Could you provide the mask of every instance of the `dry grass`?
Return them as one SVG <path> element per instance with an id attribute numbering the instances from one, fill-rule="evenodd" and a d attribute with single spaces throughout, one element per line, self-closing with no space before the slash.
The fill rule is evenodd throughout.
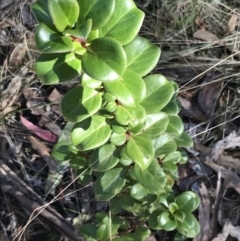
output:
<path id="1" fill-rule="evenodd" d="M 207 90 L 212 89 L 215 98 L 207 103 L 202 103 L 201 110 L 206 117 L 204 121 L 182 114 L 186 127 L 196 142 L 209 146 L 217 141 L 222 139 L 231 132 L 238 129 L 240 125 L 239 100 L 240 90 L 239 63 L 239 34 L 240 20 L 237 24 L 234 31 L 230 33 L 226 32 L 231 15 L 236 14 L 240 19 L 240 2 L 236 0 L 228 1 L 208 0 L 135 0 L 139 7 L 145 11 L 146 17 L 140 34 L 148 38 L 162 49 L 162 55 L 155 72 L 164 74 L 170 79 L 177 81 L 180 88 L 179 96 L 196 103 L 199 108 L 201 98 L 210 98 Z M 41 167 L 42 173 L 37 171 L 33 164 L 40 157 L 33 157 L 34 151 L 25 137 L 27 133 L 19 123 L 19 114 L 30 110 L 23 104 L 24 100 L 23 94 L 26 89 L 33 88 L 41 94 L 48 91 L 39 84 L 32 67 L 37 54 L 33 42 L 34 24 L 27 26 L 24 19 L 23 10 L 31 1 L 18 0 L 0 14 L 0 137 L 0 141 L 7 140 L 8 150 L 16 150 L 18 146 L 17 139 L 22 142 L 21 152 L 13 154 L 13 161 L 17 166 L 23 179 L 30 175 L 32 179 L 45 178 L 45 166 Z M 36 220 L 31 222 L 25 234 L 31 236 L 26 236 L 21 239 L 31 240 L 37 237 L 35 231 L 40 229 L 42 240 L 59 240 L 59 236 L 47 225 Z M 8 210 L 3 210 L 5 214 L 4 219 L 0 219 L 0 223 L 3 230 L 0 234 L 10 232 L 3 228 L 9 224 L 9 220 L 13 220 L 18 213 L 24 213 L 19 204 L 14 203 L 10 198 L 0 199 L 0 211 L 8 205 Z M 217 43 L 196 39 L 192 36 L 199 28 L 204 28 L 218 37 L 221 41 Z M 78 192 L 76 197 L 74 192 L 81 190 L 79 184 L 71 187 L 65 195 L 73 195 L 77 203 L 76 210 L 69 211 L 73 213 L 79 210 L 79 202 L 85 199 L 85 204 L 89 205 L 89 197 L 83 191 L 84 198 Z M 232 204 L 237 213 L 234 219 L 239 220 L 239 199 Z M 66 181 L 66 185 L 72 182 L 76 175 L 72 172 Z M 206 114 L 204 108 L 209 109 L 210 113 Z M 88 211 L 85 218 L 90 219 Z M 42 102 L 41 106 L 45 108 L 46 104 Z M 4 155 L 2 146 L 0 155 Z M 14 92 L 10 84 L 14 84 Z M 24 216 L 25 224 L 28 216 Z M 61 119 L 60 125 L 64 123 Z M 214 88 L 211 87 L 214 82 Z"/>

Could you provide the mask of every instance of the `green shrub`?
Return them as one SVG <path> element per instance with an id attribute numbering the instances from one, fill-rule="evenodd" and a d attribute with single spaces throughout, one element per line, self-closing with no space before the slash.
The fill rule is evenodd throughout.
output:
<path id="1" fill-rule="evenodd" d="M 39 24 L 36 29 L 35 40 L 37 48 L 42 52 L 36 61 L 35 69 L 42 83 L 46 85 L 61 83 L 80 76 L 80 81 L 78 86 L 69 91 L 64 97 L 61 104 L 62 114 L 68 122 L 67 127 L 71 128 L 70 141 L 60 141 L 53 147 L 52 156 L 59 161 L 69 161 L 71 166 L 80 174 L 79 181 L 85 186 L 90 180 L 93 175 L 96 179 L 94 190 L 97 200 L 109 202 L 110 213 L 96 213 L 95 222 L 83 224 L 79 230 L 86 240 L 113 240 L 118 241 L 143 240 L 150 235 L 150 228 L 156 230 L 163 229 L 167 231 L 175 230 L 187 237 L 194 237 L 199 233 L 200 225 L 191 213 L 199 206 L 199 197 L 194 193 L 189 191 L 175 197 L 172 188 L 178 177 L 178 164 L 187 162 L 180 148 L 192 145 L 191 139 L 185 131 L 183 124 L 178 115 L 179 107 L 176 97 L 177 84 L 167 80 L 164 76 L 157 74 L 148 75 L 156 65 L 160 56 L 160 49 L 144 38 L 137 35 L 142 24 L 144 16 L 143 12 L 137 8 L 133 0 L 48 0 L 39 0 L 31 6 Z M 137 219 L 136 223 L 130 223 L 129 216 Z M 123 215 L 122 210 L 128 211 L 128 215 Z"/>

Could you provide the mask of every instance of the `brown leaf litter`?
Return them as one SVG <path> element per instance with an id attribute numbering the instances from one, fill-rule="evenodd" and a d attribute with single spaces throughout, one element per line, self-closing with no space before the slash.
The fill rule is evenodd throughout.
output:
<path id="1" fill-rule="evenodd" d="M 195 144 L 194 149 L 201 152 L 200 157 L 202 161 L 219 174 L 218 181 L 215 197 L 215 201 L 214 208 L 212 211 L 212 218 L 210 219 L 209 213 L 204 211 L 204 209 L 211 210 L 209 200 L 208 193 L 206 189 L 204 184 L 200 189 L 201 204 L 199 208 L 199 220 L 201 224 L 202 230 L 199 236 L 194 241 L 205 241 L 212 240 L 217 234 L 217 221 L 224 225 L 223 233 L 216 238 L 215 241 L 225 240 L 230 235 L 238 238 L 239 233 L 238 232 L 239 228 L 234 226 L 227 220 L 220 220 L 218 214 L 220 211 L 221 204 L 223 196 L 227 189 L 231 187 L 234 188 L 240 195 L 240 179 L 238 175 L 233 171 L 228 168 L 235 169 L 235 170 L 239 169 L 240 163 L 240 159 L 236 157 L 235 166 L 233 166 L 232 158 L 226 158 L 223 153 L 226 149 L 235 148 L 240 146 L 240 135 L 235 132 L 233 132 L 222 140 L 218 141 L 212 148 L 208 148 Z M 224 158 L 224 162 L 219 162 L 219 158 Z M 221 184 L 221 178 L 225 179 L 222 186 Z M 224 166 L 219 165 L 224 163 Z M 207 228 L 208 223 L 210 228 Z"/>

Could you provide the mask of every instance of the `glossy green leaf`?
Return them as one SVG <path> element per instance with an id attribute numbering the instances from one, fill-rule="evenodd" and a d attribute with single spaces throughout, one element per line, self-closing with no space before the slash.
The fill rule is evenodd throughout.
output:
<path id="1" fill-rule="evenodd" d="M 141 76 L 144 76 L 148 74 L 155 67 L 158 62 L 160 55 L 160 48 L 153 44 L 148 40 L 142 37 L 138 36 L 136 37 L 135 37 L 133 41 L 123 47 L 127 56 L 127 63 L 128 67 L 127 68 L 135 72 Z"/>
<path id="2" fill-rule="evenodd" d="M 114 132 L 119 133 L 117 134 L 122 134 L 126 132 L 127 131 L 127 127 L 125 126 L 120 125 L 118 122 L 114 121 L 112 122 L 111 123 L 111 128 L 113 131 Z"/>
<path id="3" fill-rule="evenodd" d="M 147 169 L 153 160 L 154 155 L 154 151 L 151 140 L 148 136 L 143 135 L 140 135 L 136 136 L 131 136 L 129 140 L 128 141 L 126 148 L 127 152 L 127 154 L 141 169 L 143 171 Z"/>
<path id="4" fill-rule="evenodd" d="M 118 213 L 122 210 L 121 205 L 121 198 L 118 196 L 113 197 L 110 201 L 110 209 L 113 214 L 117 214 Z"/>
<path id="5" fill-rule="evenodd" d="M 72 53 L 73 53 L 80 57 L 86 53 L 86 48 L 82 46 L 80 40 L 77 40 L 73 39 L 73 49 Z"/>
<path id="6" fill-rule="evenodd" d="M 81 60 L 76 57 L 73 53 L 70 53 L 66 54 L 63 53 L 59 54 L 42 54 L 38 57 L 36 61 L 35 68 L 37 74 L 43 84 L 48 85 L 52 84 L 56 84 L 70 80 L 80 75 L 81 71 Z"/>
<path id="7" fill-rule="evenodd" d="M 149 217 L 148 222 L 149 227 L 155 230 L 159 230 L 163 228 L 162 227 L 160 224 L 159 220 L 159 216 L 163 211 L 159 209 L 154 210 L 152 213 L 151 213 Z"/>
<path id="8" fill-rule="evenodd" d="M 112 240 L 113 241 L 136 241 L 136 237 L 135 234 L 131 233 L 130 234 L 124 235 L 120 236 L 122 237 L 117 237 Z"/>
<path id="9" fill-rule="evenodd" d="M 115 96 L 120 103 L 125 106 L 129 107 L 134 106 L 142 101 L 146 93 L 146 89 L 145 84 L 142 78 L 137 74 L 130 70 L 126 70 L 126 71 L 121 79 L 111 82 L 105 82 L 104 85 L 105 89 L 110 93 Z"/>
<path id="10" fill-rule="evenodd" d="M 80 232 L 86 241 L 95 241 L 97 238 L 96 233 L 97 229 L 95 225 L 91 223 L 84 223 L 86 224 L 82 224 L 79 229 Z M 93 239 L 90 239 L 91 238 Z"/>
<path id="11" fill-rule="evenodd" d="M 141 200 L 147 193 L 146 188 L 145 188 L 139 183 L 135 183 L 137 184 L 133 185 L 130 191 L 131 198 L 132 196 L 134 199 Z"/>
<path id="12" fill-rule="evenodd" d="M 197 236 L 200 232 L 200 225 L 199 223 L 193 215 L 194 214 L 189 213 L 188 214 L 187 213 L 183 222 L 177 221 L 177 228 L 176 228 L 178 232 L 189 238 L 193 238 Z"/>
<path id="13" fill-rule="evenodd" d="M 187 134 L 184 130 L 181 135 L 178 137 L 174 136 L 176 144 L 179 146 L 177 147 L 191 147 L 193 144 L 193 142 L 191 138 L 188 133 Z"/>
<path id="14" fill-rule="evenodd" d="M 153 145 L 155 150 L 155 156 L 167 155 L 168 154 L 172 152 L 177 150 L 177 146 L 175 142 L 173 137 L 169 134 L 168 133 L 164 133 L 157 137 L 152 140 L 153 141 Z"/>
<path id="15" fill-rule="evenodd" d="M 109 213 L 103 212 L 97 212 L 95 216 L 96 220 L 100 226 L 102 224 L 107 224 L 109 227 L 110 234 L 113 236 L 116 234 L 119 227 L 121 223 L 121 219 L 117 216 L 113 214 L 109 215 Z"/>
<path id="16" fill-rule="evenodd" d="M 81 85 L 91 88 L 95 89 L 100 87 L 102 84 L 102 82 L 94 79 L 90 77 L 86 74 L 84 73 L 81 78 Z"/>
<path id="17" fill-rule="evenodd" d="M 84 151 L 93 149 L 103 145 L 107 142 L 110 137 L 111 132 L 110 127 L 106 122 L 105 118 L 100 116 L 93 116 L 90 118 L 88 118 L 79 123 L 77 123 L 74 125 L 71 137 L 72 142 L 79 150 Z"/>
<path id="18" fill-rule="evenodd" d="M 116 166 L 119 161 L 120 155 L 119 151 L 118 151 L 114 145 L 110 144 L 105 144 L 107 145 L 104 145 L 98 149 L 95 149 L 91 156 L 90 163 L 91 163 L 91 167 L 93 171 L 102 172 L 106 171 L 113 168 L 115 166 Z"/>
<path id="19" fill-rule="evenodd" d="M 91 30 L 92 26 L 92 21 L 91 19 L 87 19 L 76 29 L 68 29 L 63 32 L 63 34 L 67 36 L 71 36 L 80 39 L 78 40 L 86 41 L 87 38 Z"/>
<path id="20" fill-rule="evenodd" d="M 157 74 L 154 75 L 150 75 L 144 78 L 144 79 L 146 86 L 146 95 L 144 99 L 141 103 L 141 105 L 145 108 L 147 113 L 149 114 L 158 112 L 162 109 L 168 104 L 172 97 L 174 93 L 174 87 L 164 76 Z"/>
<path id="21" fill-rule="evenodd" d="M 138 182 L 146 188 L 150 190 L 157 191 L 158 193 L 165 192 L 164 187 L 164 186 L 166 182 L 166 176 L 163 170 L 160 166 L 158 162 L 155 160 L 153 160 L 149 167 L 146 170 L 142 171 L 142 169 L 137 165 L 134 166 L 134 173 L 136 178 Z"/>
<path id="22" fill-rule="evenodd" d="M 148 237 L 152 234 L 151 233 L 150 229 L 144 226 L 138 226 L 135 231 L 135 236 L 139 238 L 137 239 L 138 241 L 142 240 L 143 241 Z"/>
<path id="23" fill-rule="evenodd" d="M 54 23 L 55 27 L 57 28 L 59 32 L 63 32 L 67 27 L 73 27 L 76 22 L 78 18 L 80 9 L 79 10 L 79 5 L 77 1 L 78 0 L 49 0 L 48 3 L 48 8 Z"/>
<path id="24" fill-rule="evenodd" d="M 163 163 L 166 162 L 178 163 L 181 159 L 182 157 L 181 152 L 177 151 L 170 153 L 164 157 L 163 162 Z"/>
<path id="25" fill-rule="evenodd" d="M 99 37 L 99 30 L 98 29 L 96 30 L 91 30 L 87 38 L 87 43 L 90 43 L 94 40 Z"/>
<path id="26" fill-rule="evenodd" d="M 116 97 L 113 95 L 105 91 L 103 95 L 104 100 L 106 100 L 108 102 L 115 102 L 116 101 Z"/>
<path id="27" fill-rule="evenodd" d="M 70 135 L 71 132 L 73 127 L 74 123 L 68 122 L 67 123 L 64 127 L 60 136 L 58 140 L 58 144 L 60 142 L 69 142 L 69 143 L 71 142 Z"/>
<path id="28" fill-rule="evenodd" d="M 174 174 L 178 169 L 177 165 L 171 162 L 166 162 L 162 164 L 162 168 L 166 171 L 171 172 L 169 173 Z"/>
<path id="29" fill-rule="evenodd" d="M 124 194 L 121 198 L 121 202 L 120 204 L 122 209 L 126 210 L 127 211 L 131 211 L 129 212 L 133 211 L 135 203 L 135 200 L 127 193 L 128 194 Z"/>
<path id="30" fill-rule="evenodd" d="M 73 50 L 73 46 L 72 41 L 70 37 L 63 36 L 63 35 L 50 28 L 46 25 L 44 23 L 40 23 L 37 27 L 36 29 L 35 36 L 35 41 L 37 49 L 43 52 L 48 53 L 62 53 L 69 52 Z"/>
<path id="31" fill-rule="evenodd" d="M 111 234 L 111 232 L 110 223 L 108 224 L 102 224 L 98 227 L 97 232 L 97 240 L 106 241 L 110 238 Z"/>
<path id="32" fill-rule="evenodd" d="M 133 122 L 129 122 L 128 127 L 128 129 L 130 133 L 135 135 L 138 134 L 142 133 L 144 129 L 144 124 L 143 122 L 139 123 L 138 121 L 131 121 Z"/>
<path id="33" fill-rule="evenodd" d="M 71 143 L 67 142 L 57 142 L 59 143 L 55 144 L 52 150 L 51 155 L 56 161 L 66 161 L 70 160 L 71 154 L 72 154 L 69 150 L 68 148 Z"/>
<path id="34" fill-rule="evenodd" d="M 62 113 L 65 119 L 71 122 L 79 122 L 85 119 L 94 114 L 101 108 L 102 100 L 102 95 L 98 92 L 92 89 L 87 87 L 77 86 L 69 91 L 64 97 L 61 103 L 61 107 Z"/>
<path id="35" fill-rule="evenodd" d="M 159 204 L 162 204 L 160 205 L 161 209 L 162 210 L 167 210 L 169 205 L 169 200 L 167 198 L 167 193 L 162 193 L 158 198 L 157 202 L 157 206 L 155 207 L 159 207 L 158 203 Z"/>
<path id="36" fill-rule="evenodd" d="M 47 25 L 53 26 L 53 22 L 48 9 L 48 1 L 44 0 L 39 0 L 37 1 L 31 5 L 31 10 L 34 14 L 34 15 L 39 23 L 43 22 Z"/>
<path id="37" fill-rule="evenodd" d="M 116 120 L 119 124 L 124 125 L 128 125 L 129 123 L 134 121 L 135 122 L 135 126 L 140 123 L 143 123 L 146 115 L 145 110 L 141 105 L 137 105 L 136 107 L 125 107 L 121 105 L 118 105 L 116 110 L 115 112 Z"/>
<path id="38" fill-rule="evenodd" d="M 126 68 L 126 56 L 124 51 L 120 43 L 113 39 L 106 37 L 102 38 L 99 38 L 92 41 L 90 46 L 87 47 L 87 52 L 83 55 L 82 60 L 82 65 L 84 72 L 94 79 L 102 81 L 111 81 L 116 80 L 121 77 L 124 73 Z"/>
<path id="39" fill-rule="evenodd" d="M 177 224 L 170 213 L 165 211 L 166 212 L 162 212 L 159 216 L 158 219 L 159 223 L 162 228 L 163 229 L 167 231 L 171 231 L 175 229 L 176 229 Z"/>
<path id="40" fill-rule="evenodd" d="M 161 110 L 164 112 L 169 115 L 177 115 L 179 113 L 181 106 L 178 102 L 178 100 L 177 99 L 173 99 Z"/>
<path id="41" fill-rule="evenodd" d="M 107 103 L 107 105 L 103 108 L 106 110 L 111 113 L 115 111 L 117 107 L 117 106 L 116 102 L 111 102 Z"/>
<path id="42" fill-rule="evenodd" d="M 180 210 L 186 213 L 190 213 L 197 209 L 198 205 L 199 207 L 200 201 L 199 196 L 195 193 L 191 191 L 186 191 L 178 196 L 175 201 L 179 208 L 179 210 Z"/>
<path id="43" fill-rule="evenodd" d="M 158 112 L 160 113 L 151 114 L 146 116 L 146 120 L 144 128 L 144 133 L 149 135 L 152 137 L 158 136 L 159 135 L 163 133 L 167 128 L 169 122 L 168 117 L 164 112 Z"/>
<path id="44" fill-rule="evenodd" d="M 173 214 L 178 210 L 178 205 L 175 203 L 170 203 L 168 207 L 169 211 Z"/>
<path id="45" fill-rule="evenodd" d="M 137 34 L 142 24 L 144 16 L 144 13 L 139 9 L 136 6 L 132 0 L 127 0 L 123 1 L 116 1 L 114 13 L 113 14 L 107 23 L 102 27 L 101 32 L 102 36 L 105 36 L 113 38 L 120 42 L 123 45 L 125 45 L 132 41 L 133 39 Z"/>
<path id="46" fill-rule="evenodd" d="M 169 133 L 174 134 L 176 136 L 180 136 L 184 129 L 183 123 L 179 116 L 175 115 L 168 115 L 169 121 L 168 126 L 166 131 Z"/>
<path id="47" fill-rule="evenodd" d="M 126 134 L 125 133 L 119 134 L 115 132 L 113 132 L 110 138 L 110 142 L 117 146 L 121 146 L 126 142 L 127 138 Z"/>
<path id="48" fill-rule="evenodd" d="M 93 23 L 93 29 L 98 29 L 100 28 L 109 21 L 113 14 L 115 6 L 115 0 L 77 0 L 79 4 L 81 7 L 81 11 L 78 22 L 80 23 L 85 19 L 92 19 Z"/>
<path id="49" fill-rule="evenodd" d="M 184 221 L 185 217 L 185 213 L 180 210 L 178 210 L 178 211 L 174 213 L 174 218 L 179 221 L 182 222 Z"/>
<path id="50" fill-rule="evenodd" d="M 114 168 L 110 170 L 105 172 L 104 173 L 104 174 L 99 177 L 98 178 L 95 184 L 94 188 L 94 192 L 96 196 L 99 201 L 106 201 L 112 199 L 115 195 L 119 193 L 125 184 L 126 181 L 127 171 L 122 168 Z"/>
<path id="51" fill-rule="evenodd" d="M 121 157 L 120 162 L 123 166 L 129 166 L 134 162 L 130 159 Z"/>

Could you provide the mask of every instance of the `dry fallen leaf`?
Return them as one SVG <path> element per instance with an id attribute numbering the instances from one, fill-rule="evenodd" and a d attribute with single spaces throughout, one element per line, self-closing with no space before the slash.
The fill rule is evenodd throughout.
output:
<path id="1" fill-rule="evenodd" d="M 240 159 L 232 156 L 233 155 L 226 155 L 224 151 L 226 149 L 235 148 L 239 146 L 240 141 L 240 137 L 235 134 L 237 133 L 233 132 L 223 140 L 219 141 L 211 148 L 203 146 L 199 144 L 194 143 L 194 148 L 195 150 L 200 152 L 204 159 L 207 160 L 214 161 L 218 166 L 228 168 L 226 169 L 231 169 L 240 174 Z"/>
<path id="2" fill-rule="evenodd" d="M 237 26 L 238 18 L 238 16 L 234 13 L 233 13 L 229 21 L 227 26 L 226 33 L 231 33 L 235 31 L 235 27 Z"/>
<path id="3" fill-rule="evenodd" d="M 17 44 L 15 48 L 13 50 L 9 58 L 9 65 L 12 66 L 16 67 L 22 64 L 22 62 L 24 58 L 26 52 L 26 48 L 25 44 L 21 43 L 18 43 L 20 44 Z"/>
<path id="4" fill-rule="evenodd" d="M 219 96 L 219 92 L 221 89 L 221 83 L 219 84 L 210 84 L 206 86 L 207 87 L 199 91 L 198 98 L 198 105 L 203 113 L 207 116 L 210 117 L 212 114 L 217 104 L 218 96 Z"/>
<path id="5" fill-rule="evenodd" d="M 210 226 L 210 218 L 211 208 L 210 201 L 207 188 L 206 187 L 204 183 L 202 183 L 199 189 L 199 194 L 201 202 L 200 201 L 199 210 L 199 221 L 201 226 L 201 230 L 200 234 L 192 241 L 208 241 L 211 234 L 210 235 L 211 231 L 209 228 Z"/>
<path id="6" fill-rule="evenodd" d="M 184 97 L 179 96 L 178 99 L 180 101 L 182 108 L 181 113 L 182 115 L 198 121 L 202 121 L 203 122 L 207 120 L 206 116 L 203 113 L 200 109 L 197 102 L 192 99 L 182 98 Z"/>
<path id="7" fill-rule="evenodd" d="M 42 139 L 50 142 L 54 142 L 53 143 L 57 141 L 57 136 L 51 132 L 47 130 L 45 130 L 35 125 L 26 119 L 22 116 L 21 117 L 20 116 L 21 120 L 21 121 L 24 126 L 33 133 Z"/>
<path id="8" fill-rule="evenodd" d="M 210 32 L 203 29 L 199 29 L 201 30 L 197 30 L 193 35 L 194 38 L 200 39 L 206 41 L 218 41 L 219 39 L 216 35 Z"/>
<path id="9" fill-rule="evenodd" d="M 227 239 L 228 235 L 229 235 L 236 238 L 240 241 L 240 226 L 233 226 L 231 222 L 227 222 L 224 226 L 223 231 L 222 233 L 217 236 L 217 237 L 212 240 L 213 241 L 225 241 Z"/>
<path id="10" fill-rule="evenodd" d="M 196 25 L 201 29 L 204 30 L 206 29 L 206 27 L 201 17 L 201 16 L 198 15 L 195 20 Z"/>
<path id="11" fill-rule="evenodd" d="M 1 102 L 0 105 L 0 111 L 2 116 L 6 114 L 14 109 L 13 104 L 16 102 L 20 95 L 19 93 L 22 86 L 22 79 L 24 78 L 28 71 L 28 68 L 24 66 L 25 67 L 22 67 L 11 81 L 7 87 L 1 92 L 1 96 L 4 97 Z"/>

